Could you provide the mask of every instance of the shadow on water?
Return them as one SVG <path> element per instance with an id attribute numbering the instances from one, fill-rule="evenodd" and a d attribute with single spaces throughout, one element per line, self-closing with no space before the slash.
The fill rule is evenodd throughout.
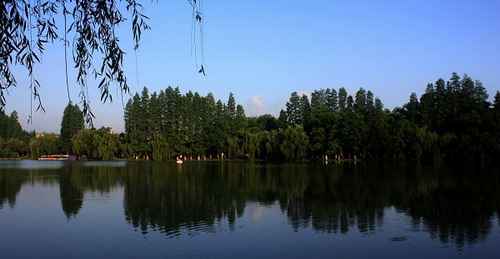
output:
<path id="1" fill-rule="evenodd" d="M 412 228 L 426 231 L 444 243 L 471 244 L 484 240 L 491 231 L 492 222 L 498 212 L 500 200 L 498 171 L 478 170 L 472 172 L 432 167 L 390 167 L 367 165 L 331 165 L 288 164 L 282 165 L 251 163 L 196 163 L 183 165 L 181 172 L 175 165 L 154 163 L 147 166 L 129 167 L 125 179 L 125 213 L 129 222 L 146 234 L 151 230 L 159 230 L 166 233 L 177 232 L 181 229 L 202 225 L 213 230 L 214 222 L 226 220 L 232 229 L 236 218 L 242 216 L 247 202 L 257 202 L 265 206 L 278 202 L 283 213 L 287 215 L 289 224 L 295 230 L 312 227 L 315 231 L 330 233 L 346 233 L 354 227 L 361 232 L 374 232 L 384 224 L 385 210 L 390 206 L 412 218 Z M 145 174 L 136 174 L 141 169 Z"/>
<path id="2" fill-rule="evenodd" d="M 447 168 L 414 166 L 390 166 L 361 164 L 353 165 L 345 164 L 331 165 L 250 163 L 240 162 L 188 162 L 181 165 L 174 163 L 131 162 L 111 165 L 76 163 L 66 163 L 63 167 L 38 169 L 32 164 L 27 168 L 16 166 L 8 167 L 0 165 L 0 209 L 5 203 L 13 207 L 24 183 L 51 181 L 59 184 L 62 208 L 68 219 L 74 218 L 82 208 L 86 192 L 111 192 L 117 185 L 125 190 L 123 204 L 126 222 L 146 235 L 153 231 L 164 233 L 168 237 L 176 237 L 183 234 L 192 235 L 201 232 L 213 233 L 218 231 L 219 223 L 225 222 L 231 231 L 236 231 L 235 222 L 244 214 L 247 203 L 257 203 L 263 206 L 278 204 L 282 213 L 286 215 L 290 227 L 295 231 L 306 227 L 324 233 L 347 233 L 353 229 L 366 234 L 377 232 L 384 224 L 386 208 L 392 208 L 411 217 L 410 226 L 417 231 L 424 231 L 444 243 L 454 243 L 458 246 L 485 241 L 492 229 L 492 220 L 496 219 L 500 208 L 499 172 L 491 169 L 477 169 L 466 171 Z M 394 237 L 394 241 L 405 241 L 406 237 Z M 57 177 L 43 177 L 47 175 L 56 175 Z"/>

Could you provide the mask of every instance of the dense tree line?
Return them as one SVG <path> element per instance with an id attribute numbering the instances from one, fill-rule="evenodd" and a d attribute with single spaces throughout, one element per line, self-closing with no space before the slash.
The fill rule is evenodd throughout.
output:
<path id="1" fill-rule="evenodd" d="M 84 128 L 84 121 L 83 114 L 78 105 L 71 102 L 69 102 L 63 112 L 61 127 L 59 135 L 53 134 L 45 134 L 31 140 L 29 145 L 32 159 L 36 159 L 42 155 L 57 154 L 74 154 L 72 138 L 76 133 Z"/>
<path id="2" fill-rule="evenodd" d="M 234 97 L 231 93 L 227 102 L 215 101 L 212 94 L 205 96 L 190 92 L 182 96 L 178 88 L 170 88 L 150 95 L 147 88 L 128 101 L 125 112 L 125 156 L 161 160 L 183 155 L 191 158 L 220 157 L 223 153 L 229 158 L 265 159 L 271 160 L 330 159 L 345 159 L 410 160 L 428 163 L 438 163 L 459 161 L 490 162 L 499 157 L 500 115 L 500 93 L 497 92 L 493 104 L 488 102 L 488 95 L 481 83 L 465 75 L 461 78 L 454 72 L 449 82 L 439 78 L 435 84 L 429 84 L 425 92 L 419 99 L 415 93 L 411 93 L 409 102 L 391 111 L 384 109 L 382 101 L 371 92 L 361 88 L 352 97 L 345 88 L 314 90 L 310 97 L 293 92 L 278 119 L 268 114 L 257 117 L 246 117 L 242 107 L 235 104 Z"/>
<path id="3" fill-rule="evenodd" d="M 414 93 L 410 96 L 410 100 L 400 109 L 395 109 L 395 114 L 402 116 L 402 120 L 409 122 L 414 127 L 412 148 L 417 158 L 438 161 L 442 159 L 453 161 L 493 161 L 499 158 L 500 153 L 500 91 L 496 92 L 493 104 L 487 101 L 488 95 L 481 82 L 473 80 L 465 74 L 462 79 L 454 72 L 450 80 L 446 82 L 442 79 L 438 79 L 435 84 L 428 84 L 424 94 L 418 99 Z"/>
<path id="4" fill-rule="evenodd" d="M 0 111 L 0 158 L 15 158 L 22 157 L 27 155 L 29 151 L 28 145 L 30 141 L 34 136 L 34 132 L 27 132 L 23 130 L 18 120 L 18 116 L 16 111 L 13 111 L 10 116 L 6 115 L 4 111 Z"/>
<path id="5" fill-rule="evenodd" d="M 245 132 L 247 120 L 242 106 L 236 104 L 233 94 L 230 94 L 227 103 L 216 101 L 211 93 L 206 96 L 201 96 L 197 93 L 188 92 L 182 96 L 178 88 L 169 87 L 163 91 L 149 95 L 147 87 L 143 90 L 141 95 L 137 94 L 128 101 L 125 110 L 125 130 L 123 150 L 124 157 L 162 160 L 180 156 L 218 158 L 226 157 L 233 158 L 238 158 L 242 156 L 238 143 L 240 136 Z"/>
<path id="6" fill-rule="evenodd" d="M 96 129 L 85 129 L 80 107 L 69 103 L 64 112 L 59 138 L 50 135 L 30 141 L 32 136 L 21 129 L 15 112 L 9 117 L 2 113 L 0 120 L 0 149 L 4 157 L 26 156 L 28 143 L 33 157 L 54 153 L 72 153 L 88 159 L 139 158 L 159 161 L 182 157 L 186 159 L 226 158 L 233 159 L 256 159 L 286 161 L 306 159 L 372 159 L 388 161 L 417 161 L 427 163 L 466 162 L 495 162 L 500 155 L 500 92 L 496 92 L 493 103 L 488 102 L 488 95 L 481 83 L 465 75 L 461 78 L 454 72 L 449 81 L 439 79 L 433 84 L 428 84 L 424 94 L 419 98 L 413 92 L 406 104 L 391 111 L 384 109 L 382 101 L 371 92 L 361 88 L 352 97 L 345 88 L 314 90 L 310 96 L 294 92 L 277 119 L 268 114 L 257 117 L 246 117 L 242 106 L 237 104 L 231 92 L 226 102 L 216 100 L 210 92 L 205 96 L 190 91 L 182 95 L 179 88 L 168 87 L 164 90 L 150 94 L 147 88 L 133 96 L 126 104 L 124 116 L 126 132 L 117 134 L 106 128 Z"/>
<path id="7" fill-rule="evenodd" d="M 116 157 L 120 157 L 121 144 L 120 146 L 119 138 L 117 134 L 111 132 L 110 128 L 103 127 L 99 129 L 83 129 L 79 131 L 72 137 L 72 141 L 74 154 L 76 154 L 83 158 L 94 160 L 112 160 Z"/>
<path id="8" fill-rule="evenodd" d="M 409 102 L 391 112 L 384 108 L 380 99 L 374 97 L 373 93 L 362 88 L 357 91 L 354 98 L 348 94 L 343 87 L 338 92 L 334 89 L 318 90 L 312 93 L 310 103 L 306 95 L 299 97 L 296 93 L 292 93 L 286 111 L 282 111 L 280 119 L 291 125 L 304 128 L 310 142 L 310 157 L 360 158 L 399 160 L 415 160 L 428 163 L 437 163 L 463 161 L 476 161 L 491 162 L 499 158 L 500 144 L 500 92 L 496 92 L 493 104 L 488 102 L 488 95 L 481 82 L 473 80 L 465 74 L 462 79 L 455 72 L 447 83 L 439 78 L 435 84 L 428 84 L 425 92 L 419 99 L 415 93 L 411 93 Z"/>

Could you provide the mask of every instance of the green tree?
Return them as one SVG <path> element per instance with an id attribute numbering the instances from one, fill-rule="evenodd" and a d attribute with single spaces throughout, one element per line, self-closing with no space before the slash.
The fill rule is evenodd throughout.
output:
<path id="1" fill-rule="evenodd" d="M 361 114 L 353 112 L 347 111 L 342 113 L 340 124 L 340 134 L 342 142 L 343 151 L 347 152 L 350 159 L 351 157 L 357 160 L 359 152 L 363 150 L 363 145 L 366 140 L 368 130 L 366 125 Z"/>
<path id="2" fill-rule="evenodd" d="M 439 157 L 439 136 L 434 132 L 428 131 L 426 127 L 418 127 L 415 131 L 415 139 L 413 142 L 413 146 L 416 156 L 417 160 L 422 161 L 422 159 L 429 161 L 439 162 L 435 160 Z"/>
<path id="3" fill-rule="evenodd" d="M 304 93 L 300 99 L 300 111 L 302 120 L 300 125 L 303 127 L 307 128 L 308 126 L 308 122 L 311 108 L 309 100 L 307 96 Z"/>
<path id="4" fill-rule="evenodd" d="M 401 114 L 397 113 L 390 113 L 387 118 L 388 130 L 388 137 L 383 145 L 384 155 L 383 154 L 384 159 L 390 160 L 401 161 L 411 159 L 413 150 L 412 147 L 412 141 L 415 125 L 410 122 L 404 118 Z"/>
<path id="5" fill-rule="evenodd" d="M 149 147 L 148 148 L 147 130 L 150 125 L 147 125 L 149 116 L 144 108 L 148 103 L 146 100 L 150 98 L 145 96 L 149 93 L 148 92 L 147 88 L 143 88 L 143 95 L 142 99 L 137 92 L 127 103 L 125 110 L 125 126 L 126 140 L 129 144 L 127 147 L 129 156 L 136 158 L 140 157 L 144 157 L 147 155 Z"/>
<path id="6" fill-rule="evenodd" d="M 5 141 L 1 136 L 0 138 L 0 158 L 18 158 L 19 156 L 12 148 L 10 141 Z"/>
<path id="7" fill-rule="evenodd" d="M 339 89 L 338 94 L 338 102 L 339 110 L 341 111 L 347 108 L 347 103 L 348 95 L 346 89 L 343 87 Z"/>
<path id="8" fill-rule="evenodd" d="M 280 126 L 279 120 L 269 114 L 263 114 L 265 115 L 258 116 L 255 120 L 255 124 L 258 129 L 258 131 L 266 131 L 277 130 Z M 252 125 L 249 126 L 252 127 Z"/>
<path id="9" fill-rule="evenodd" d="M 289 100 L 286 105 L 286 114 L 287 122 L 289 123 L 293 126 L 301 126 L 303 121 L 303 116 L 301 108 L 300 98 L 297 92 L 293 92 Z"/>
<path id="10" fill-rule="evenodd" d="M 373 110 L 374 108 L 374 95 L 372 91 L 368 90 L 366 96 L 366 102 L 367 108 L 369 112 Z"/>
<path id="11" fill-rule="evenodd" d="M 327 97 L 326 90 L 322 89 L 318 90 L 316 90 L 311 93 L 311 108 L 313 109 L 318 107 L 322 105 L 327 105 Z"/>
<path id="12" fill-rule="evenodd" d="M 261 142 L 262 134 L 258 133 L 252 133 L 246 132 L 244 136 L 244 142 L 243 144 L 245 156 L 246 157 L 250 159 L 254 159 L 260 156 L 261 150 Z"/>
<path id="13" fill-rule="evenodd" d="M 321 127 L 313 127 L 309 135 L 310 139 L 311 151 L 314 157 L 317 158 L 322 155 L 326 154 L 326 150 L 328 146 L 327 137 L 325 130 L 325 128 Z"/>
<path id="14" fill-rule="evenodd" d="M 334 156 L 340 152 L 340 148 L 338 140 L 338 121 L 339 113 L 330 109 L 328 106 L 324 105 L 313 109 L 309 117 L 309 129 L 307 130 L 310 140 L 312 156 L 316 158 L 324 157 L 325 155 Z"/>
<path id="15" fill-rule="evenodd" d="M 350 111 L 354 111 L 354 100 L 352 96 L 350 95 L 348 95 L 347 98 L 346 106 L 346 110 Z"/>
<path id="16" fill-rule="evenodd" d="M 74 135 L 79 131 L 84 128 L 84 120 L 82 112 L 76 103 L 74 106 L 70 101 L 64 110 L 61 124 L 60 135 L 59 139 L 61 144 L 61 151 L 64 153 L 70 153 L 72 150 L 72 145 L 71 140 Z"/>
<path id="17" fill-rule="evenodd" d="M 120 152 L 120 145 L 117 134 L 110 132 L 110 128 L 106 128 L 102 127 L 101 129 L 97 130 L 92 140 L 93 142 L 93 146 L 97 148 L 97 158 L 101 160 L 113 160 Z"/>
<path id="18" fill-rule="evenodd" d="M 0 137 L 4 138 L 4 139 L 8 137 L 8 133 L 9 118 L 5 113 L 4 111 L 0 111 Z"/>
<path id="19" fill-rule="evenodd" d="M 368 109 L 367 104 L 367 97 L 366 90 L 362 88 L 360 88 L 356 93 L 355 97 L 354 106 L 354 111 L 358 112 L 365 115 Z"/>
<path id="20" fill-rule="evenodd" d="M 82 129 L 76 133 L 72 138 L 73 152 L 77 155 L 82 158 L 92 159 L 96 158 L 98 154 L 96 144 L 93 140 L 96 136 L 95 130 L 89 129 Z"/>
<path id="21" fill-rule="evenodd" d="M 204 157 L 207 149 L 207 143 L 204 130 L 206 126 L 207 121 L 205 119 L 210 115 L 206 113 L 209 109 L 206 105 L 204 98 L 197 93 L 188 92 L 187 96 L 189 100 L 188 107 L 190 124 L 189 137 L 189 147 L 190 153 L 196 159 Z"/>
<path id="22" fill-rule="evenodd" d="M 149 104 L 149 124 L 150 122 L 149 129 L 149 133 L 148 133 L 150 136 L 161 133 L 162 129 L 162 119 L 161 119 L 163 111 L 161 106 L 160 99 L 157 93 L 155 91 L 151 96 Z"/>
<path id="23" fill-rule="evenodd" d="M 16 111 L 13 111 L 10 116 L 9 119 L 9 123 L 7 131 L 8 134 L 7 135 L 8 138 L 20 138 L 22 135 L 23 131 L 21 126 L 18 120 L 18 116 Z"/>
<path id="24" fill-rule="evenodd" d="M 8 116 L 3 112 L 5 111 L 0 111 L 0 137 L 5 138 L 3 139 L 17 138 L 21 138 L 23 134 L 23 130 L 18 120 L 18 116 L 16 111 L 14 111 Z"/>
<path id="25" fill-rule="evenodd" d="M 419 124 L 420 124 L 421 119 L 420 118 L 420 104 L 418 100 L 417 96 L 414 92 L 410 95 L 410 99 L 409 102 L 404 105 L 403 104 L 403 108 L 402 112 L 408 120 L 414 123 Z"/>
<path id="26" fill-rule="evenodd" d="M 231 118 L 233 118 L 236 114 L 236 104 L 235 99 L 233 93 L 229 93 L 228 101 L 226 107 L 227 116 Z"/>
<path id="27" fill-rule="evenodd" d="M 58 149 L 58 137 L 52 134 L 48 134 L 41 137 L 37 138 L 34 139 L 29 145 L 31 156 L 34 160 L 38 158 L 42 155 L 48 155 L 57 153 Z"/>
<path id="28" fill-rule="evenodd" d="M 367 132 L 366 141 L 363 146 L 362 150 L 363 149 L 365 153 L 365 157 L 369 158 L 378 159 L 382 159 L 386 158 L 386 144 L 389 139 L 389 127 L 388 120 L 389 112 L 385 112 L 382 108 L 382 105 L 380 99 L 376 98 L 377 105 L 373 104 L 373 98 L 371 101 L 372 105 L 368 105 L 367 113 L 364 118 L 367 128 Z M 369 95 L 370 91 L 368 91 L 367 98 Z"/>
<path id="29" fill-rule="evenodd" d="M 449 143 L 446 148 L 441 151 L 443 156 L 458 161 L 484 161 L 490 159 L 491 150 L 495 149 L 495 144 L 494 121 L 489 102 L 487 101 L 488 95 L 481 82 L 473 80 L 465 74 L 462 79 L 454 72 L 447 83 L 442 79 L 438 79 L 434 85 L 429 84 L 425 92 L 420 99 L 420 108 L 422 120 L 421 126 L 426 126 L 429 130 L 437 133 L 439 137 L 447 136 L 456 136 L 456 140 Z"/>
<path id="30" fill-rule="evenodd" d="M 217 155 L 227 151 L 227 142 L 229 137 L 229 133 L 230 127 L 227 120 L 225 119 L 224 112 L 224 105 L 220 100 L 216 103 L 214 116 L 215 120 L 213 126 L 209 131 L 212 136 L 212 145 L 213 145 L 212 149 L 215 153 Z"/>
<path id="31" fill-rule="evenodd" d="M 328 108 L 332 111 L 338 111 L 339 107 L 338 108 L 339 102 L 339 101 L 336 89 L 331 89 L 327 88 L 325 93 L 326 95 L 327 100 L 327 104 Z"/>
<path id="32" fill-rule="evenodd" d="M 152 138 L 151 144 L 152 150 L 152 159 L 156 161 L 162 161 L 168 159 L 172 154 L 171 148 L 164 135 L 160 134 L 154 134 Z"/>
<path id="33" fill-rule="evenodd" d="M 288 120 L 287 112 L 286 111 L 282 109 L 280 112 L 278 119 L 279 124 L 279 128 L 285 128 L 289 125 L 291 125 Z"/>
<path id="34" fill-rule="evenodd" d="M 302 127 L 289 127 L 284 130 L 281 130 L 281 134 L 283 135 L 283 140 L 280 146 L 280 149 L 283 154 L 285 159 L 291 161 L 303 159 L 307 156 L 307 152 L 309 145 L 309 141 L 308 137 Z"/>
<path id="35" fill-rule="evenodd" d="M 282 132 L 285 129 L 281 128 L 277 130 L 273 130 L 265 133 L 263 138 L 262 139 L 263 142 L 265 142 L 266 158 L 274 160 L 282 160 L 283 156 L 282 152 L 280 148 L 281 143 L 282 143 L 283 136 Z"/>
<path id="36" fill-rule="evenodd" d="M 19 139 L 15 138 L 10 138 L 6 143 L 7 147 L 12 151 L 16 152 L 16 156 L 22 157 L 26 156 L 29 150 L 29 146 L 23 141 Z"/>
<path id="37" fill-rule="evenodd" d="M 227 151 L 228 149 L 227 157 L 230 159 L 235 159 L 240 158 L 244 155 L 244 151 L 242 146 L 237 136 L 232 136 L 227 139 Z"/>
<path id="38" fill-rule="evenodd" d="M 138 121 L 138 128 L 134 135 L 138 141 L 137 149 L 136 150 L 143 158 L 147 159 L 151 159 L 151 149 L 150 144 L 153 124 L 152 122 L 151 105 L 148 87 L 144 87 L 141 93 L 140 99 L 138 107 L 139 108 L 138 113 L 139 117 L 135 119 Z"/>
<path id="39" fill-rule="evenodd" d="M 493 154 L 492 160 L 495 161 L 499 161 L 500 157 L 500 91 L 497 91 L 494 98 L 493 107 L 493 115 L 494 127 Z"/>
<path id="40" fill-rule="evenodd" d="M 30 133 L 23 130 L 18 120 L 18 116 L 16 111 L 13 111 L 9 117 L 2 111 L 0 111 L 0 139 L 2 140 L 0 146 L 0 157 L 7 158 L 16 158 L 20 156 L 22 157 L 26 156 L 29 150 L 27 143 L 29 143 L 34 136 L 34 132 Z"/>

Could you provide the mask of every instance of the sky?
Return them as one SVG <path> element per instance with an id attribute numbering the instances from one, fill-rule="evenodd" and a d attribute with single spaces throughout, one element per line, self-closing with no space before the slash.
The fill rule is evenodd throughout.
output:
<path id="1" fill-rule="evenodd" d="M 146 85 L 150 93 L 162 91 L 169 86 L 178 87 L 182 94 L 190 91 L 205 95 L 211 91 L 217 100 L 227 101 L 230 91 L 234 94 L 237 103 L 243 105 L 247 116 L 259 116 L 267 113 L 277 117 L 294 91 L 307 94 L 320 89 L 345 87 L 352 96 L 361 87 L 372 92 L 390 110 L 407 102 L 412 91 L 420 97 L 428 83 L 434 83 L 439 77 L 448 80 L 454 71 L 461 76 L 465 73 L 473 79 L 481 81 L 492 99 L 500 88 L 500 0 L 397 0 L 393 1 L 281 0 L 203 0 L 205 77 L 198 73 L 201 58 L 199 45 L 193 45 L 191 6 L 185 0 L 144 1 L 144 12 L 150 19 L 148 23 L 152 29 L 143 33 L 139 51 L 134 54 L 130 23 L 123 24 L 118 30 L 121 45 L 127 54 L 124 66 L 132 93 L 123 95 L 122 103 L 119 90 L 113 88 L 114 101 L 102 104 L 96 82 L 89 87 L 92 109 L 95 116 L 94 127 L 111 127 L 116 131 L 123 131 L 123 103 Z M 24 130 L 59 132 L 63 111 L 68 102 L 65 82 L 64 61 L 64 49 L 61 42 L 56 42 L 44 52 L 43 62 L 35 67 L 35 76 L 42 86 L 40 93 L 46 112 L 33 112 L 33 122 L 27 123 L 31 112 L 29 82 L 24 68 L 17 66 L 13 68 L 19 85 L 8 90 L 6 112 L 17 111 Z M 80 89 L 76 82 L 76 72 L 70 70 L 70 95 L 72 101 L 78 103 Z"/>

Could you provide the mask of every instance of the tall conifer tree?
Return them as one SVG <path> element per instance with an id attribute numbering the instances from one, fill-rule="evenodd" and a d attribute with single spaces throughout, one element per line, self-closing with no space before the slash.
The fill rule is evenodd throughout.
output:
<path id="1" fill-rule="evenodd" d="M 84 128 L 84 121 L 83 114 L 78 105 L 74 103 L 74 106 L 70 101 L 63 112 L 63 116 L 61 124 L 60 136 L 59 141 L 60 139 L 61 151 L 64 153 L 72 153 L 72 147 L 71 138 L 80 130 Z"/>

